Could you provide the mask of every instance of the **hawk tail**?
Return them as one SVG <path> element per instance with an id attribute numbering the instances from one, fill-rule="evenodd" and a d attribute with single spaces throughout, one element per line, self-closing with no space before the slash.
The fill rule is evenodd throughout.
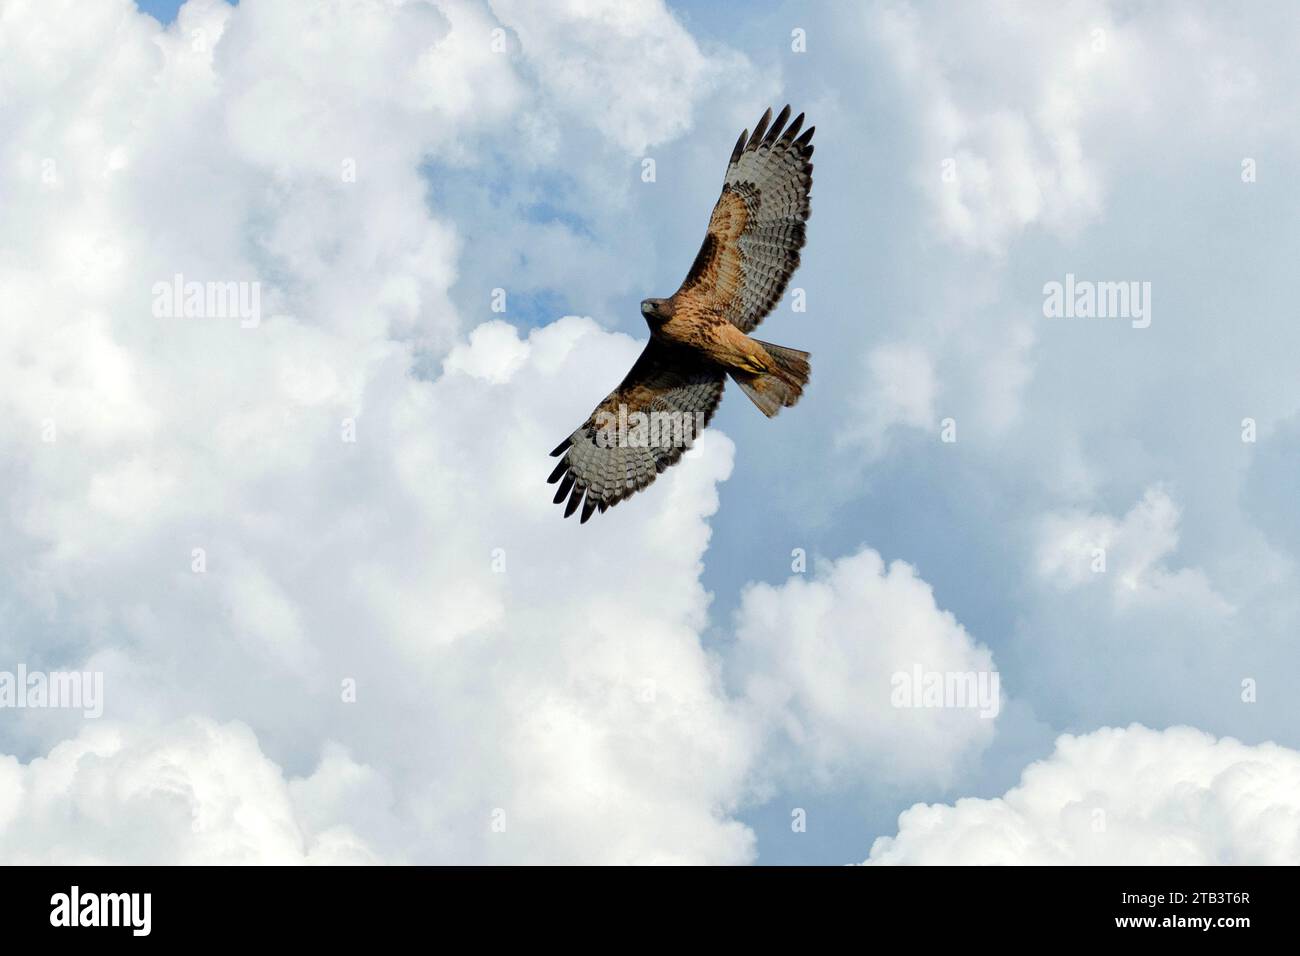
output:
<path id="1" fill-rule="evenodd" d="M 809 353 L 772 344 L 754 339 L 772 359 L 775 367 L 774 372 L 754 375 L 732 370 L 732 377 L 744 392 L 767 417 L 774 417 L 782 408 L 796 405 L 810 376 Z"/>

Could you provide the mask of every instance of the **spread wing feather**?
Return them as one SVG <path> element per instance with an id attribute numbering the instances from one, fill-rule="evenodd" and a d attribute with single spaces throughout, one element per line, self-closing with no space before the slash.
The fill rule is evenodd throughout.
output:
<path id="1" fill-rule="evenodd" d="M 788 104 L 772 122 L 769 108 L 751 134 L 743 131 L 731 155 L 720 197 L 712 213 L 706 237 L 685 281 L 676 294 L 677 300 L 689 299 L 698 308 L 718 312 L 744 332 L 752 330 L 778 303 L 800 261 L 800 249 L 805 245 L 805 222 L 809 218 L 814 126 L 799 136 L 804 114 L 786 126 L 790 111 Z"/>
<path id="2" fill-rule="evenodd" d="M 562 457 L 547 481 L 559 484 L 554 502 L 565 502 L 565 518 L 582 506 L 581 521 L 585 523 L 597 509 L 602 512 L 653 482 L 659 473 L 678 461 L 685 450 L 711 418 L 724 390 L 724 375 L 720 369 L 695 356 L 652 338 L 621 384 L 600 403 L 585 422 L 551 453 Z M 648 422 L 638 437 L 636 412 L 647 416 Z M 618 422 L 627 421 L 628 427 L 620 434 Z"/>

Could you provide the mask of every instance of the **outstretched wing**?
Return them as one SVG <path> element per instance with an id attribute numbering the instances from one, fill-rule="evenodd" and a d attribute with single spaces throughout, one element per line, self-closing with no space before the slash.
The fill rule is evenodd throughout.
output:
<path id="1" fill-rule="evenodd" d="M 650 484 L 665 469 L 676 462 L 711 418 L 723 393 L 724 375 L 719 368 L 687 352 L 652 338 L 622 383 L 599 404 L 586 421 L 551 453 L 563 457 L 547 481 L 560 484 L 554 502 L 566 501 L 565 518 L 571 515 L 582 505 L 581 522 L 585 523 L 596 509 L 602 512 Z"/>
<path id="2" fill-rule="evenodd" d="M 767 110 L 752 134 L 743 131 L 731 155 L 720 197 L 712 213 L 706 236 L 689 274 L 676 294 L 679 303 L 686 298 L 705 309 L 718 311 L 743 331 L 749 332 L 776 306 L 800 261 L 799 252 L 805 242 L 805 222 L 809 218 L 814 126 L 795 139 L 804 119 L 802 112 L 786 129 L 790 108 L 787 104 L 769 128 L 771 109 Z"/>

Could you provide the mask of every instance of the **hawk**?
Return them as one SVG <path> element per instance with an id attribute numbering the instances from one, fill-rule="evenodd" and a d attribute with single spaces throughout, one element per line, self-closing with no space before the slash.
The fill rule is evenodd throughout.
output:
<path id="1" fill-rule="evenodd" d="M 728 375 L 768 418 L 797 402 L 810 375 L 809 353 L 764 342 L 747 335 L 776 306 L 799 263 L 809 215 L 814 126 L 800 135 L 803 113 L 786 127 L 790 112 L 788 104 L 773 121 L 768 108 L 751 134 L 744 130 L 734 146 L 702 246 L 680 288 L 671 297 L 644 299 L 640 308 L 650 331 L 650 341 L 623 380 L 551 454 L 562 457 L 547 481 L 559 484 L 554 502 L 565 502 L 565 518 L 581 509 L 581 523 L 649 485 L 665 469 L 675 463 L 715 413 Z"/>

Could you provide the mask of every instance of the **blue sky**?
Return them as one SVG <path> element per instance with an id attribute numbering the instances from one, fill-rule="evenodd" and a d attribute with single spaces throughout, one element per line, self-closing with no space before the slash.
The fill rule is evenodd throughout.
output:
<path id="1" fill-rule="evenodd" d="M 0 368 L 0 481 L 8 501 L 0 558 L 19 570 L 0 590 L 13 630 L 0 645 L 2 662 L 103 675 L 104 717 L 58 708 L 0 712 L 1 773 L 23 797 L 0 823 L 0 855 L 23 860 L 282 862 L 1296 862 L 1300 754 L 1296 488 L 1300 401 L 1289 276 L 1295 256 L 1295 11 L 1265 3 L 1244 18 L 1208 5 L 1071 3 L 1057 10 L 989 5 L 754 3 L 742 17 L 709 4 L 412 4 L 138 3 L 118 0 L 75 21 L 33 9 L 27 35 L 63 40 L 5 50 L 26 84 L 0 111 L 6 216 L 0 290 L 19 309 Z M 812 386 L 798 406 L 769 421 L 732 389 L 700 446 L 641 495 L 580 528 L 549 505 L 547 453 L 620 379 L 647 335 L 638 301 L 674 290 L 694 256 L 737 132 L 787 101 L 817 125 L 812 217 L 798 274 L 808 311 L 782 301 L 757 334 L 813 354 Z M 1150 320 L 1045 316 L 1044 286 L 1067 279 L 1150 288 Z M 154 289 L 178 273 L 198 283 L 257 285 L 259 320 L 168 313 Z M 911 671 L 999 678 L 995 718 L 959 702 L 904 707 L 892 689 Z M 121 794 L 96 815 L 84 812 L 86 793 Z"/>
<path id="2" fill-rule="evenodd" d="M 169 24 L 174 21 L 182 4 L 181 0 L 138 0 L 137 5 L 141 12 L 149 14 L 163 24 Z"/>

